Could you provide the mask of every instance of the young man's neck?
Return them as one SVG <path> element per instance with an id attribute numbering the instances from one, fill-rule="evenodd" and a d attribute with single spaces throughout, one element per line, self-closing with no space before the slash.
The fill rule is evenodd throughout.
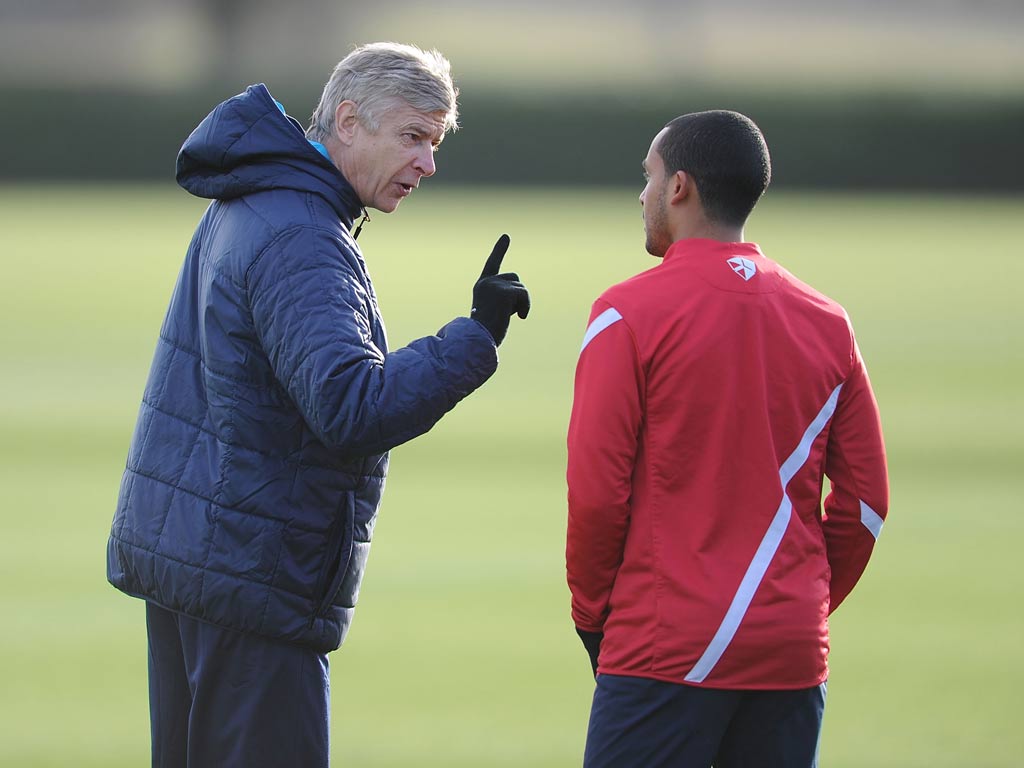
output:
<path id="1" fill-rule="evenodd" d="M 744 226 L 731 226 L 713 223 L 706 220 L 701 221 L 693 222 L 688 226 L 681 226 L 674 234 L 674 241 L 685 239 L 706 239 L 724 242 L 744 242 Z"/>

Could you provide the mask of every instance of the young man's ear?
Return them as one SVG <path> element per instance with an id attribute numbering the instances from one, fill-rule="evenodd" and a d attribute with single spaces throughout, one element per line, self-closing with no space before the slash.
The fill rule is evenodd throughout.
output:
<path id="1" fill-rule="evenodd" d="M 679 170 L 674 173 L 669 181 L 669 203 L 681 203 L 695 191 L 695 184 L 692 176 L 683 170 Z"/>
<path id="2" fill-rule="evenodd" d="M 344 145 L 350 145 L 354 139 L 357 128 L 359 124 L 358 109 L 356 103 L 350 100 L 344 100 L 337 107 L 335 113 L 335 125 L 334 129 L 335 137 Z"/>

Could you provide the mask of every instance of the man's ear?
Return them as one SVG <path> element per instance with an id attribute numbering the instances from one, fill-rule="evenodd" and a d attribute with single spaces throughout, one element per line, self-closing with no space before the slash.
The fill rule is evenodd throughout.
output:
<path id="1" fill-rule="evenodd" d="M 335 113 L 335 125 L 334 129 L 335 137 L 343 144 L 347 146 L 351 144 L 354 139 L 359 124 L 358 109 L 356 103 L 350 100 L 344 100 L 337 107 Z"/>
<path id="2" fill-rule="evenodd" d="M 669 203 L 681 203 L 689 196 L 695 193 L 695 184 L 692 176 L 683 170 L 679 170 L 674 173 L 669 181 Z"/>

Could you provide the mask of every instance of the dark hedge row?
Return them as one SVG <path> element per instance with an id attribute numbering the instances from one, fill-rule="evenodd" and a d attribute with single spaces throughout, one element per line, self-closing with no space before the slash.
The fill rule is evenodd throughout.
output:
<path id="1" fill-rule="evenodd" d="M 511 95 L 463 88 L 461 130 L 443 145 L 438 180 L 472 183 L 551 184 L 639 184 L 641 161 L 653 136 L 665 122 L 679 113 L 709 108 L 734 108 L 751 116 L 765 132 L 774 159 L 774 187 L 1015 192 L 1024 191 L 1024 97 L 963 96 L 958 98 L 905 94 L 843 94 L 711 92 L 689 87 L 669 96 Z M 5 119 L 0 122 L 0 178 L 7 180 L 151 179 L 172 177 L 176 151 L 196 123 L 229 92 L 194 91 L 169 93 L 0 90 Z M 302 122 L 314 106 L 318 90 L 272 87 L 273 92 Z"/>

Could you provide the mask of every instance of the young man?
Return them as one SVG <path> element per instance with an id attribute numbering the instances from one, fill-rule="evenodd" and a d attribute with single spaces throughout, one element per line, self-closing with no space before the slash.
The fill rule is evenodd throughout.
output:
<path id="1" fill-rule="evenodd" d="M 360 249 L 349 229 L 366 206 L 390 213 L 435 169 L 433 153 L 457 120 L 456 93 L 447 59 L 406 45 L 376 44 L 355 49 L 332 73 L 307 135 L 260 84 L 218 106 L 188 138 L 178 158 L 177 179 L 188 192 L 213 200 L 193 236 L 162 329 L 130 450 L 108 547 L 108 578 L 117 588 L 147 601 L 153 765 L 185 767 L 327 766 L 329 705 L 327 653 L 341 645 L 351 623 L 387 470 L 389 449 L 428 431 L 442 416 L 493 375 L 511 314 L 527 315 L 529 294 L 514 274 L 497 274 L 509 238 L 502 236 L 473 289 L 473 316 L 456 318 L 435 334 L 389 352 L 375 293 Z"/>
<path id="2" fill-rule="evenodd" d="M 867 563 L 888 507 L 887 472 L 878 410 L 848 317 L 839 305 L 802 283 L 743 239 L 745 221 L 770 181 L 770 160 L 762 134 L 751 120 L 735 112 L 709 111 L 676 117 L 654 138 L 644 164 L 648 184 L 641 195 L 648 251 L 663 263 L 607 290 L 594 304 L 578 364 L 568 439 L 568 495 L 567 572 L 575 624 L 598 675 L 584 759 L 587 767 L 686 766 L 806 768 L 815 765 L 827 678 L 828 616 L 851 591 Z M 824 475 L 831 480 L 831 492 L 820 509 Z"/>

